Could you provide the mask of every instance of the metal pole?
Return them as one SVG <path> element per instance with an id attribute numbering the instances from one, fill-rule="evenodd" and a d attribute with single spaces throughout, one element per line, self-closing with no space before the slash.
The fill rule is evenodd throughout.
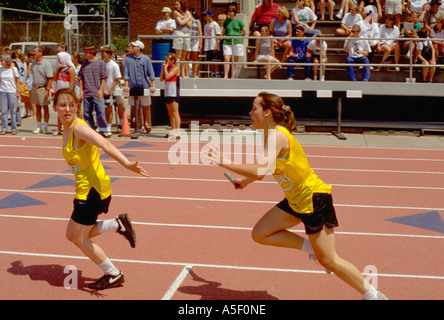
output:
<path id="1" fill-rule="evenodd" d="M 110 14 L 110 2 L 111 1 L 107 0 L 107 11 L 108 27 L 108 43 L 112 43 L 111 21 Z"/>
<path id="2" fill-rule="evenodd" d="M 332 134 L 336 136 L 339 140 L 344 140 L 348 139 L 341 133 L 341 127 L 342 109 L 342 98 L 340 97 L 338 97 L 337 108 L 337 131 L 332 131 Z"/>
<path id="3" fill-rule="evenodd" d="M 42 28 L 43 18 L 43 14 L 40 14 L 39 32 L 39 36 L 38 45 L 40 45 L 41 40 Z"/>

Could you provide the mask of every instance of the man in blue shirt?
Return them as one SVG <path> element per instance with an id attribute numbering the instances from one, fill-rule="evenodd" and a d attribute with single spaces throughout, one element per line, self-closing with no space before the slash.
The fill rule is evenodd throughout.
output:
<path id="1" fill-rule="evenodd" d="M 130 43 L 135 53 L 126 57 L 124 65 L 124 91 L 128 92 L 132 89 L 149 89 L 151 93 L 155 93 L 156 90 L 155 85 L 155 73 L 150 58 L 142 53 L 145 45 L 140 41 L 135 41 Z M 151 132 L 151 100 L 150 96 L 139 96 L 139 101 L 142 107 L 144 126 L 147 133 Z M 129 104 L 134 107 L 135 105 L 135 100 L 134 96 L 129 96 Z M 139 122 L 138 127 L 142 126 Z M 138 117 L 140 121 L 142 117 Z M 138 113 L 139 108 L 137 108 Z"/>
<path id="2" fill-rule="evenodd" d="M 307 47 L 311 40 L 305 39 L 300 40 L 295 38 L 292 42 L 292 51 L 289 55 L 286 61 L 288 63 L 311 63 L 311 58 L 307 56 Z M 305 29 L 301 24 L 296 27 L 296 37 L 304 37 Z M 293 80 L 294 74 L 294 66 L 290 65 L 287 66 L 288 78 L 289 80 Z M 312 68 L 310 65 L 305 67 L 304 76 L 306 80 L 310 80 Z"/>

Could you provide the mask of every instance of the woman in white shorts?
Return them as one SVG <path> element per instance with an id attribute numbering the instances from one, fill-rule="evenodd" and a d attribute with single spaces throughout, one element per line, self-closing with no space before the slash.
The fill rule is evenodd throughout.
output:
<path id="1" fill-rule="evenodd" d="M 189 36 L 190 34 L 191 22 L 193 17 L 188 9 L 186 1 L 176 1 L 175 4 L 174 16 L 176 23 L 176 28 L 173 34 L 175 37 L 173 41 L 173 49 L 175 49 L 178 61 L 186 61 L 190 59 L 190 53 L 191 49 L 190 38 L 185 38 L 181 36 Z M 186 78 L 188 75 L 188 63 L 181 63 L 180 66 L 181 73 L 181 77 Z"/>
<path id="2" fill-rule="evenodd" d="M 224 78 L 228 78 L 229 73 L 230 69 L 230 63 L 226 63 L 232 61 L 232 57 L 234 54 L 234 62 L 238 62 L 240 56 L 244 56 L 244 47 L 242 39 L 238 39 L 228 38 L 231 36 L 247 36 L 247 30 L 245 25 L 240 19 L 236 18 L 237 10 L 236 5 L 229 5 L 227 12 L 227 18 L 224 22 L 222 30 L 222 36 L 226 36 L 227 38 L 223 40 L 223 44 L 224 66 Z M 233 77 L 235 74 L 239 65 L 235 64 L 232 71 Z"/>
<path id="3" fill-rule="evenodd" d="M 385 15 L 391 15 L 395 16 L 395 24 L 400 30 L 400 20 L 402 13 L 405 9 L 405 5 L 404 1 L 400 0 L 386 0 L 385 3 Z"/>

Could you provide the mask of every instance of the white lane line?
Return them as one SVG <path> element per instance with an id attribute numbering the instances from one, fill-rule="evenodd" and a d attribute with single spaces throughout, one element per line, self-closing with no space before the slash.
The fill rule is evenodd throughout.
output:
<path id="1" fill-rule="evenodd" d="M 208 225 L 178 224 L 166 223 L 162 223 L 142 222 L 132 221 L 132 224 L 137 225 L 160 227 L 167 227 L 190 228 L 214 229 L 227 230 L 251 231 L 253 229 L 250 227 L 220 226 Z M 437 239 L 444 239 L 444 236 L 428 235 L 406 234 L 377 233 L 353 232 L 349 232 L 339 231 L 335 230 L 335 234 L 340 235 L 348 235 L 367 236 L 390 237 L 422 238 Z M 7 218 L 24 219 L 28 219 L 56 221 L 68 221 L 69 218 L 46 217 L 38 216 L 28 216 L 16 215 L 0 214 L 0 217 Z M 305 233 L 304 229 L 290 229 L 289 231 L 296 233 Z"/>
<path id="2" fill-rule="evenodd" d="M 190 265 L 186 265 L 173 283 L 162 298 L 161 300 L 169 300 L 173 297 L 175 293 L 178 289 L 184 280 L 191 270 L 192 266 Z"/>
<path id="3" fill-rule="evenodd" d="M 188 201 L 196 201 L 217 202 L 240 203 L 268 204 L 277 204 L 278 201 L 251 200 L 221 199 L 204 198 L 184 197 L 163 196 L 135 195 L 125 195 L 113 194 L 113 197 L 120 198 L 143 199 L 173 200 Z M 414 210 L 442 211 L 444 211 L 444 208 L 430 207 L 399 206 L 370 205 L 356 204 L 346 204 L 334 203 L 335 207 L 367 208 L 378 209 Z M 73 195 L 76 193 L 74 192 L 48 191 L 34 190 L 11 189 L 0 189 L 0 192 L 13 192 L 20 193 L 43 194 Z"/>
<path id="4" fill-rule="evenodd" d="M 208 268 L 230 269 L 239 270 L 261 271 L 276 272 L 299 273 L 321 274 L 325 274 L 325 271 L 321 270 L 293 269 L 259 267 L 223 265 L 210 264 L 177 262 L 157 261 L 122 259 L 109 257 L 114 262 L 141 264 L 161 265 L 180 266 L 188 266 Z M 88 260 L 89 258 L 82 256 L 63 255 L 55 254 L 49 254 L 13 251 L 6 251 L 0 250 L 0 254 L 11 255 L 27 256 L 51 258 L 73 259 L 82 260 Z M 425 275 L 403 274 L 378 273 L 378 276 L 384 277 L 401 278 L 425 279 L 444 280 L 444 276 L 434 275 Z M 371 274 L 363 273 L 365 275 L 369 275 Z"/>

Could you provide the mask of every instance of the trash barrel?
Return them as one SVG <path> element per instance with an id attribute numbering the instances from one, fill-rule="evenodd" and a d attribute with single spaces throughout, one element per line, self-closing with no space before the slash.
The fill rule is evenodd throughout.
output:
<path id="1" fill-rule="evenodd" d="M 171 52 L 172 45 L 171 41 L 157 40 L 153 40 L 152 47 L 152 60 L 159 60 L 163 62 L 157 63 L 153 63 L 153 67 L 155 74 L 156 77 L 159 77 L 161 72 L 162 65 L 165 60 L 166 55 Z"/>

